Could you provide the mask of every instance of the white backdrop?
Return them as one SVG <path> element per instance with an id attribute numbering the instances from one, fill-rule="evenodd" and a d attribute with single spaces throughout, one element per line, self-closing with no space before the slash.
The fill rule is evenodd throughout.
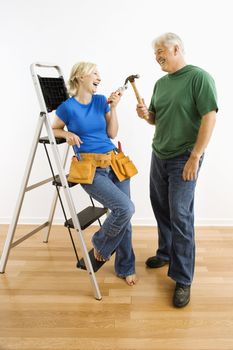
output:
<path id="1" fill-rule="evenodd" d="M 39 113 L 39 107 L 29 71 L 29 67 L 32 62 L 50 62 L 60 65 L 67 80 L 71 66 L 77 61 L 86 60 L 97 63 L 102 77 L 99 93 L 108 94 L 123 84 L 126 77 L 132 74 L 141 74 L 136 86 L 148 105 L 149 103 L 154 83 L 163 74 L 154 59 L 151 43 L 155 37 L 167 31 L 174 31 L 184 40 L 187 62 L 202 67 L 212 74 L 216 82 L 219 99 L 219 110 L 217 124 L 202 167 L 196 192 L 196 225 L 233 225 L 233 191 L 232 180 L 233 166 L 232 151 L 233 147 L 232 134 L 233 125 L 232 116 L 232 61 L 232 18 L 230 8 L 230 1 L 198 0 L 191 2 L 184 0 L 168 0 L 164 2 L 153 0 L 97 0 L 7 0 L 0 0 L 0 24 L 1 50 L 0 61 L 1 83 L 1 125 L 0 150 L 1 154 L 0 209 L 0 223 L 9 223 L 14 210 L 31 145 Z M 122 98 L 118 110 L 120 130 L 117 140 L 121 140 L 124 149 L 136 163 L 139 169 L 139 175 L 132 179 L 132 197 L 136 207 L 133 223 L 144 225 L 155 223 L 149 200 L 148 181 L 153 127 L 138 118 L 135 111 L 136 99 L 130 86 Z M 47 218 L 53 191 L 52 185 L 46 185 L 42 190 L 36 189 L 34 193 L 26 194 L 25 202 L 20 222 L 33 223 Z M 32 175 L 32 180 L 42 179 L 49 174 L 43 152 L 39 149 Z M 78 209 L 86 204 L 86 196 L 77 185 L 73 193 Z M 62 215 L 59 209 L 56 213 L 56 222 L 63 222 Z"/>

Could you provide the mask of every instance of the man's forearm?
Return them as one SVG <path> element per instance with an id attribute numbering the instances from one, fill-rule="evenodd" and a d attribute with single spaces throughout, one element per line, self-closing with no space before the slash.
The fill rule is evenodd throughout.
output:
<path id="1" fill-rule="evenodd" d="M 149 111 L 148 114 L 149 118 L 147 119 L 145 119 L 149 124 L 154 125 L 155 125 L 155 114 Z"/>
<path id="2" fill-rule="evenodd" d="M 200 158 L 201 156 L 204 152 L 209 142 L 215 125 L 216 119 L 216 113 L 215 111 L 211 111 L 202 117 L 202 121 L 199 130 L 196 142 L 192 151 L 191 157 Z"/>

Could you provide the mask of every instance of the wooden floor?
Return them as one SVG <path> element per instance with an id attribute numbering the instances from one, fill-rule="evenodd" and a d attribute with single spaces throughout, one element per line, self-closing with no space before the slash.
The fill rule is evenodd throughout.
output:
<path id="1" fill-rule="evenodd" d="M 192 296 L 190 304 L 182 309 L 175 309 L 171 303 L 174 286 L 174 282 L 167 277 L 167 266 L 156 270 L 146 269 L 144 262 L 147 257 L 154 254 L 156 243 L 155 227 L 133 228 L 134 244 L 137 261 L 138 285 L 131 287 L 127 286 L 124 281 L 114 276 L 113 265 L 114 258 L 103 266 L 96 275 L 103 297 L 102 301 L 95 301 L 87 273 L 76 268 L 76 261 L 66 229 L 61 226 L 54 226 L 48 244 L 42 243 L 42 231 L 11 250 L 5 274 L 0 274 L 0 350 L 80 350 L 135 350 L 233 350 L 233 228 L 196 228 L 197 249 L 195 278 L 192 288 Z M 1 251 L 6 236 L 7 226 L 1 225 L 0 246 Z M 30 231 L 31 227 L 21 226 L 17 232 L 17 238 Z M 92 227 L 86 231 L 87 243 L 95 228 Z"/>

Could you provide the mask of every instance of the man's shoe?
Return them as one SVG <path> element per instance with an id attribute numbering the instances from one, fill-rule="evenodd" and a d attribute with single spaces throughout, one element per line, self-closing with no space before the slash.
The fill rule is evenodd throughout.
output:
<path id="1" fill-rule="evenodd" d="M 186 285 L 178 283 L 176 283 L 176 285 L 173 298 L 173 303 L 175 307 L 181 308 L 185 306 L 189 303 L 190 299 L 190 295 L 191 285 Z"/>
<path id="2" fill-rule="evenodd" d="M 163 266 L 169 263 L 168 262 L 168 261 L 163 260 L 156 256 L 151 256 L 153 257 L 150 257 L 146 260 L 145 265 L 146 263 L 147 267 L 152 268 L 158 268 Z"/>

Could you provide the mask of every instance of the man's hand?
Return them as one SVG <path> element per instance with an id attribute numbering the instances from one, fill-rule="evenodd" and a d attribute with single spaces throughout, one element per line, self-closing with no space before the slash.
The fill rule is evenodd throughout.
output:
<path id="1" fill-rule="evenodd" d="M 144 102 L 144 99 L 142 99 L 143 103 L 141 104 L 137 104 L 136 110 L 139 117 L 143 119 L 144 119 L 145 116 L 149 115 L 149 112 L 147 107 Z"/>
<path id="2" fill-rule="evenodd" d="M 184 181 L 192 181 L 197 179 L 197 174 L 199 166 L 199 161 L 200 157 L 196 155 L 191 154 L 189 158 L 184 167 L 182 175 Z"/>

